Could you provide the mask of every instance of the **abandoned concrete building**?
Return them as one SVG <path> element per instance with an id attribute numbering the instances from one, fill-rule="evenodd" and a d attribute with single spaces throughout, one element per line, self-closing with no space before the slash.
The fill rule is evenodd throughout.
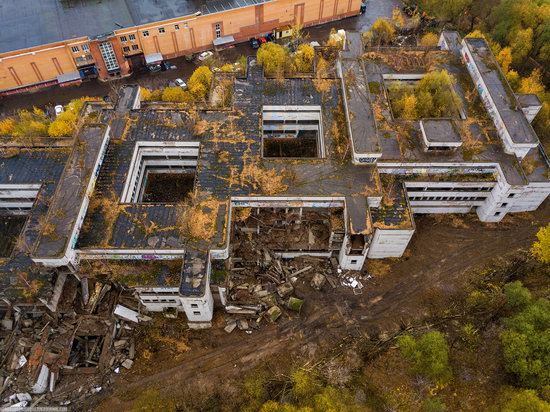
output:
<path id="1" fill-rule="evenodd" d="M 91 102 L 84 106 L 78 132 L 69 140 L 38 139 L 4 145 L 0 158 L 1 260 L 2 303 L 41 304 L 55 311 L 67 279 L 76 278 L 87 295 L 89 277 L 105 274 L 126 287 L 134 288 L 145 308 L 152 311 L 184 312 L 191 326 L 209 327 L 215 302 L 226 304 L 225 288 L 220 276 L 237 249 L 255 241 L 284 259 L 304 255 L 337 259 L 342 270 L 362 270 L 365 260 L 402 256 L 415 231 L 414 214 L 476 212 L 481 222 L 498 222 L 509 212 L 534 211 L 550 193 L 549 162 L 531 126 L 540 104 L 536 97 L 514 95 L 484 39 L 460 38 L 457 33 L 443 32 L 438 48 L 364 48 L 359 34 L 349 33 L 345 51 L 316 47 L 315 68 L 321 58 L 328 62 L 329 69 L 283 79 L 267 78 L 251 57 L 245 73 L 215 74 L 208 102 L 191 107 L 175 103 L 141 103 L 139 86 L 123 86 L 117 103 Z M 446 69 L 456 80 L 449 91 L 455 96 L 445 117 L 401 119 L 392 110 L 392 82 L 413 85 L 434 69 Z"/>

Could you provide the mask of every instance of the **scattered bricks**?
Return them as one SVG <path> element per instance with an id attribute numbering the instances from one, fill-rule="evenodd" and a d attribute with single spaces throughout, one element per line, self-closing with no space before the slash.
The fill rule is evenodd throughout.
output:
<path id="1" fill-rule="evenodd" d="M 267 317 L 271 322 L 275 322 L 280 317 L 282 313 L 281 309 L 277 306 L 273 306 L 269 308 L 266 313 Z"/>
<path id="2" fill-rule="evenodd" d="M 127 359 L 121 364 L 124 368 L 129 369 L 131 369 L 133 365 L 134 361 L 131 360 L 131 359 Z"/>
<path id="3" fill-rule="evenodd" d="M 278 295 L 282 298 L 284 298 L 290 295 L 294 290 L 294 288 L 290 282 L 287 282 L 282 284 L 277 287 L 277 291 Z"/>
<path id="4" fill-rule="evenodd" d="M 313 277 L 310 283 L 311 286 L 316 290 L 321 290 L 325 284 L 327 280 L 325 276 L 323 275 L 324 274 L 316 273 Z"/>
<path id="5" fill-rule="evenodd" d="M 293 297 L 290 297 L 287 302 L 287 306 L 288 308 L 297 312 L 300 312 L 302 307 L 304 303 L 304 300 Z"/>

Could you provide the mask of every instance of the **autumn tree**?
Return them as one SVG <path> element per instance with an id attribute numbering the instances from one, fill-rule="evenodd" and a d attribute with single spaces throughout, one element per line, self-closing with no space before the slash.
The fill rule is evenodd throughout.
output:
<path id="1" fill-rule="evenodd" d="M 262 66 L 266 75 L 271 76 L 283 77 L 289 58 L 287 50 L 282 46 L 276 43 L 270 42 L 263 44 L 257 52 L 257 58 L 258 64 Z"/>
<path id="2" fill-rule="evenodd" d="M 24 109 L 18 111 L 17 120 L 16 124 L 13 130 L 12 135 L 16 137 L 31 137 L 46 136 L 48 130 L 49 120 L 45 114 L 44 111 L 38 108 L 34 107 L 32 111 Z"/>
<path id="3" fill-rule="evenodd" d="M 500 51 L 496 57 L 497 61 L 501 67 L 502 70 L 505 75 L 509 72 L 511 63 L 512 63 L 512 48 L 510 47 L 506 47 L 500 50 Z"/>
<path id="4" fill-rule="evenodd" d="M 421 3 L 427 13 L 435 17 L 439 20 L 446 22 L 456 22 L 459 16 L 466 12 L 472 5 L 473 0 L 423 0 Z"/>
<path id="5" fill-rule="evenodd" d="M 147 88 L 141 87 L 140 90 L 140 97 L 142 101 L 161 101 L 162 99 L 162 90 L 157 89 L 153 89 L 153 90 Z"/>
<path id="6" fill-rule="evenodd" d="M 188 83 L 188 88 L 192 96 L 197 99 L 201 100 L 205 100 L 210 90 L 212 78 L 212 72 L 208 66 L 199 66 L 193 73 L 190 77 Z"/>
<path id="7" fill-rule="evenodd" d="M 11 136 L 13 133 L 15 129 L 16 124 L 16 120 L 12 117 L 7 117 L 7 118 L 0 120 L 0 136 Z"/>
<path id="8" fill-rule="evenodd" d="M 420 45 L 426 47 L 433 47 L 438 45 L 439 37 L 438 35 L 434 33 L 429 32 L 425 34 L 424 34 L 421 39 L 420 41 Z"/>
<path id="9" fill-rule="evenodd" d="M 65 107 L 64 112 L 60 113 L 52 123 L 48 126 L 48 135 L 52 137 L 60 137 L 71 136 L 80 117 L 81 112 L 84 105 L 87 101 L 94 101 L 99 99 L 95 97 L 84 97 L 71 100 Z"/>
<path id="10" fill-rule="evenodd" d="M 182 88 L 178 87 L 166 87 L 162 93 L 162 101 L 171 102 L 186 102 L 191 100 L 189 94 L 185 92 Z"/>
<path id="11" fill-rule="evenodd" d="M 311 72 L 313 69 L 314 52 L 314 48 L 308 44 L 303 44 L 299 46 L 294 58 L 294 67 L 297 72 L 305 73 L 306 72 Z"/>
<path id="12" fill-rule="evenodd" d="M 459 100 L 453 90 L 453 86 L 456 80 L 445 70 L 436 70 L 428 73 L 419 81 L 416 87 L 417 91 L 417 106 L 418 114 L 421 118 L 434 117 L 439 117 L 451 114 L 459 104 Z"/>
<path id="13" fill-rule="evenodd" d="M 396 31 L 395 27 L 392 22 L 385 18 L 378 18 L 373 24 L 370 30 L 364 33 L 364 37 L 367 43 L 374 46 L 380 46 L 389 44 L 395 39 L 396 35 Z"/>
<path id="14" fill-rule="evenodd" d="M 519 74 L 516 70 L 510 69 L 506 74 L 506 78 L 508 81 L 511 87 L 516 91 L 519 87 L 521 79 Z"/>
<path id="15" fill-rule="evenodd" d="M 226 73 L 230 73 L 235 71 L 233 64 L 227 63 L 223 65 L 222 65 L 220 69 L 222 72 Z"/>
<path id="16" fill-rule="evenodd" d="M 70 136 L 72 133 L 74 125 L 70 122 L 65 120 L 57 119 L 51 123 L 48 128 L 48 135 L 52 137 L 61 137 Z"/>
<path id="17" fill-rule="evenodd" d="M 544 84 L 542 82 L 542 72 L 538 69 L 534 69 L 529 76 L 521 79 L 518 90 L 521 93 L 531 94 L 535 94 L 542 98 L 545 90 Z"/>
<path id="18" fill-rule="evenodd" d="M 531 252 L 535 258 L 541 262 L 546 264 L 550 263 L 550 222 L 547 226 L 540 228 L 536 235 L 538 240 L 534 242 L 531 248 Z"/>
<path id="19" fill-rule="evenodd" d="M 404 119 L 411 120 L 418 118 L 417 109 L 417 99 L 414 93 L 405 93 L 402 97 L 396 100 L 394 107 L 396 112 L 396 116 Z"/>
<path id="20" fill-rule="evenodd" d="M 394 7 L 392 11 L 392 21 L 396 28 L 397 28 L 401 30 L 405 28 L 406 24 L 406 22 L 404 17 L 399 7 Z"/>
<path id="21" fill-rule="evenodd" d="M 514 62 L 519 63 L 527 57 L 530 53 L 533 47 L 533 28 L 528 28 L 523 30 L 522 29 L 518 29 L 511 33 L 509 37 L 509 42 L 512 52 Z"/>

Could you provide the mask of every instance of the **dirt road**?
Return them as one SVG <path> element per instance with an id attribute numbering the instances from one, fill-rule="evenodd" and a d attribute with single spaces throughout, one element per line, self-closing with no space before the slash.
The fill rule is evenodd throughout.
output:
<path id="1" fill-rule="evenodd" d="M 442 222 L 432 217 L 417 217 L 417 229 L 406 257 L 391 262 L 389 274 L 376 276 L 372 282 L 367 284 L 363 295 L 356 296 L 348 289 L 341 288 L 315 293 L 309 291 L 305 309 L 299 316 L 281 320 L 275 325 L 266 325 L 249 335 L 237 330 L 228 336 L 220 327 L 207 331 L 190 333 L 189 338 L 191 349 L 176 361 L 170 357 L 155 366 L 155 370 L 141 369 L 138 360 L 136 369 L 118 379 L 110 393 L 103 395 L 98 410 L 123 410 L 130 406 L 132 398 L 147 387 L 158 387 L 161 391 L 202 378 L 210 381 L 225 380 L 234 375 L 239 375 L 266 360 L 277 356 L 287 358 L 299 355 L 313 356 L 316 352 L 333 346 L 346 336 L 373 335 L 396 330 L 400 323 L 422 318 L 426 309 L 426 304 L 434 294 L 450 294 L 462 284 L 464 279 L 461 275 L 467 271 L 488 264 L 491 260 L 515 253 L 530 246 L 539 227 L 550 220 L 550 202 L 546 201 L 536 213 L 507 216 L 501 224 L 482 224 L 475 216 L 463 218 L 463 227 L 453 227 L 446 217 Z M 297 288 L 298 295 L 310 286 L 305 284 Z"/>

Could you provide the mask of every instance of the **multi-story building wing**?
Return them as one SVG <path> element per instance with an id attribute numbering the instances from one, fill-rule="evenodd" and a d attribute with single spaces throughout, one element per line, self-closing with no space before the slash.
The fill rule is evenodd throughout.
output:
<path id="1" fill-rule="evenodd" d="M 285 259 L 303 255 L 336 259 L 342 269 L 361 270 L 366 260 L 402 256 L 415 232 L 414 214 L 451 213 L 476 213 L 481 222 L 499 222 L 508 213 L 536 210 L 550 193 L 549 162 L 526 116 L 537 111 L 536 98 L 513 94 L 486 42 L 445 32 L 438 48 L 364 48 L 358 33 L 349 33 L 346 51 L 320 47 L 315 49 L 315 63 L 325 59 L 325 70 L 284 79 L 267 78 L 252 58 L 244 73 L 214 75 L 209 102 L 190 107 L 167 103 L 140 103 L 138 86 L 124 86 L 115 105 L 97 102 L 87 106 L 72 146 L 53 147 L 48 143 L 6 148 L 0 157 L 0 203 L 12 241 L 2 237 L 1 296 L 7 299 L 38 292 L 55 270 L 55 286 L 49 296 L 40 295 L 42 302 L 54 310 L 66 279 L 74 275 L 81 279 L 104 274 L 136 290 L 144 306 L 152 311 L 183 311 L 192 326 L 209 326 L 213 311 L 215 294 L 224 305 L 226 291 L 213 274 L 231 258 L 234 249 L 252 241 L 261 248 L 252 251 L 252 261 L 266 249 Z M 446 88 L 439 117 L 401 116 L 395 95 L 404 84 L 410 94 L 428 73 L 444 71 L 457 81 L 442 84 Z"/>
<path id="2" fill-rule="evenodd" d="M 195 1 L 187 0 L 171 0 L 160 2 L 146 2 L 135 0 L 113 0 L 106 2 L 85 2 L 70 0 L 4 0 L 0 8 L 0 19 L 2 26 L 0 33 L 0 94 L 8 94 L 57 84 L 65 86 L 93 76 L 105 80 L 123 77 L 147 64 L 159 63 L 163 60 L 246 41 L 250 38 L 277 30 L 284 30 L 290 25 L 309 26 L 360 14 L 361 0 L 222 0 Z"/>

